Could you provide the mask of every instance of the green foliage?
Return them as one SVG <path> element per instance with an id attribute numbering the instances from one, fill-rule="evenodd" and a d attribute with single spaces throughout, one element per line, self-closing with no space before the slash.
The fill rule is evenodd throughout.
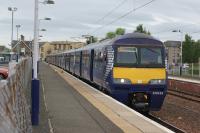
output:
<path id="1" fill-rule="evenodd" d="M 94 43 L 98 41 L 97 37 L 92 36 L 92 43 Z"/>
<path id="2" fill-rule="evenodd" d="M 124 35 L 125 33 L 125 29 L 123 28 L 117 28 L 115 32 L 116 35 Z"/>
<path id="3" fill-rule="evenodd" d="M 4 51 L 7 52 L 11 52 L 11 50 L 10 49 L 5 47 Z"/>
<path id="4" fill-rule="evenodd" d="M 199 40 L 195 42 L 192 38 L 192 37 L 187 34 L 185 35 L 185 39 L 183 43 L 183 62 L 186 63 L 197 63 L 199 58 L 200 58 L 200 40 Z"/>
<path id="5" fill-rule="evenodd" d="M 195 43 L 194 50 L 195 48 L 194 57 L 194 61 L 196 62 L 200 61 L 200 40 L 199 40 Z"/>
<path id="6" fill-rule="evenodd" d="M 147 31 L 145 27 L 143 27 L 143 24 L 139 24 L 136 28 L 137 29 L 133 32 L 145 33 L 143 34 L 151 35 L 150 31 Z"/>
<path id="7" fill-rule="evenodd" d="M 91 36 L 89 39 L 88 37 L 87 44 L 94 43 L 98 41 L 97 37 Z"/>
<path id="8" fill-rule="evenodd" d="M 117 36 L 118 35 L 124 35 L 125 33 L 125 29 L 123 28 L 118 28 L 114 31 L 116 32 L 108 32 L 106 35 L 106 39 L 111 39 Z"/>
<path id="9" fill-rule="evenodd" d="M 111 39 L 115 37 L 116 36 L 115 32 L 109 32 L 106 34 L 106 38 Z"/>

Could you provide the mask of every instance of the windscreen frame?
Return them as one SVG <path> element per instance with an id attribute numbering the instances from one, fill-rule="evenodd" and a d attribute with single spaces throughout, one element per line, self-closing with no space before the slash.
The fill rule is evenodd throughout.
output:
<path id="1" fill-rule="evenodd" d="M 121 45 L 117 44 L 119 45 L 115 45 L 114 50 L 115 51 L 114 54 L 114 67 L 126 67 L 141 68 L 165 68 L 165 49 L 163 45 L 153 45 L 147 44 L 149 45 L 145 44 L 147 45 L 142 44 L 144 45 L 138 44 L 125 44 Z M 138 63 L 133 65 L 134 64 L 121 64 L 117 63 L 117 55 L 118 57 L 117 52 L 119 47 L 136 47 L 138 51 Z M 141 48 L 160 48 L 161 50 L 161 57 L 162 55 L 161 60 L 162 60 L 161 62 L 163 63 L 159 64 L 141 64 Z"/>

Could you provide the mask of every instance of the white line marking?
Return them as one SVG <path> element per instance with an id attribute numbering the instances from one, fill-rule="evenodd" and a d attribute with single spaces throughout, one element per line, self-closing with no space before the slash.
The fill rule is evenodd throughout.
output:
<path id="1" fill-rule="evenodd" d="M 44 89 L 44 85 L 42 81 L 41 82 L 42 86 L 43 96 L 45 107 L 46 112 L 48 112 L 48 108 L 46 102 L 46 98 Z"/>
<path id="2" fill-rule="evenodd" d="M 50 130 L 50 133 L 54 133 L 53 128 L 51 123 L 51 119 L 49 118 L 48 117 L 48 122 Z"/>
<path id="3" fill-rule="evenodd" d="M 133 113 L 147 121 L 161 129 L 169 133 L 174 133 L 174 132 L 167 128 L 154 121 L 153 121 L 150 119 L 137 112 L 123 104 L 109 96 L 99 91 L 93 87 L 84 82 L 77 78 L 71 75 L 65 71 L 64 72 L 64 73 L 77 80 L 81 82 L 90 88 L 98 93 L 103 95 L 104 96 L 108 98 L 114 102 L 128 110 Z M 55 69 L 61 69 L 59 68 L 58 68 L 52 65 Z"/>
<path id="4" fill-rule="evenodd" d="M 45 106 L 46 113 L 48 113 L 48 107 L 46 102 L 46 98 L 44 89 L 44 85 L 41 79 L 42 89 L 43 93 L 43 97 Z M 52 122 L 51 124 L 51 120 L 52 119 L 48 118 L 48 124 L 50 129 L 50 133 L 54 133 L 53 131 Z M 49 116 L 48 115 L 48 117 L 49 117 Z"/>
<path id="5" fill-rule="evenodd" d="M 170 79 L 181 81 L 194 83 L 199 84 L 200 84 L 200 80 L 193 79 L 189 79 L 178 77 L 168 76 L 169 80 Z"/>

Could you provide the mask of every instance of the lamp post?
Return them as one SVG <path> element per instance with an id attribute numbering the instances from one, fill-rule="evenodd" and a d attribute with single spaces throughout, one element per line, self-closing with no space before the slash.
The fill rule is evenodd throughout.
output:
<path id="1" fill-rule="evenodd" d="M 83 35 L 81 36 L 87 39 L 87 44 L 91 43 L 93 43 L 93 36 L 89 35 Z M 88 42 L 89 42 L 90 43 L 88 43 Z"/>
<path id="2" fill-rule="evenodd" d="M 40 46 L 38 45 L 39 52 L 38 53 L 38 62 L 40 59 Z M 40 35 L 39 34 L 39 38 L 38 41 L 42 40 L 40 38 L 44 36 Z M 38 31 L 48 31 L 45 29 L 41 29 Z M 39 73 L 39 70 L 38 71 Z"/>
<path id="3" fill-rule="evenodd" d="M 17 9 L 16 7 L 8 7 L 8 11 L 11 11 L 12 13 L 12 20 L 11 33 L 11 45 L 10 43 L 11 47 L 11 52 L 13 52 L 12 47 L 13 47 L 12 43 L 13 45 L 13 26 L 14 16 L 14 12 L 18 10 Z M 11 55 L 11 61 L 12 59 L 12 53 Z"/>
<path id="4" fill-rule="evenodd" d="M 39 80 L 37 75 L 38 63 L 38 51 L 39 53 L 38 45 L 39 25 L 38 13 L 39 9 L 39 0 L 35 0 L 34 15 L 34 40 L 33 57 L 33 71 L 32 88 L 32 113 L 31 115 L 32 125 L 38 125 L 39 123 Z M 54 1 L 50 0 L 47 0 L 41 3 L 45 4 L 54 4 Z"/>
<path id="5" fill-rule="evenodd" d="M 18 62 L 18 61 L 20 57 L 20 43 L 17 43 L 17 57 L 16 61 Z M 19 41 L 18 35 L 19 27 L 20 29 L 21 25 L 16 25 L 17 31 L 17 41 Z"/>
<path id="6" fill-rule="evenodd" d="M 39 28 L 40 27 L 40 24 L 42 20 L 47 20 L 47 21 L 50 21 L 52 19 L 48 17 L 46 17 L 42 19 L 39 19 L 38 33 L 40 31 L 46 31 L 46 29 L 41 29 L 41 30 Z M 40 51 L 38 52 L 38 62 L 40 58 Z M 38 45 L 38 50 L 41 47 Z M 42 2 L 43 3 L 43 2 Z M 50 3 L 51 3 L 51 2 Z M 39 34 L 39 33 L 38 34 Z M 41 39 L 40 39 L 41 40 Z M 39 71 L 38 72 L 39 72 Z"/>
<path id="7" fill-rule="evenodd" d="M 42 29 L 39 31 L 48 31 L 46 29 Z"/>
<path id="8" fill-rule="evenodd" d="M 21 25 L 16 25 L 17 31 L 17 40 L 19 40 L 18 35 L 19 27 L 20 29 Z"/>
<path id="9" fill-rule="evenodd" d="M 183 49 L 182 51 L 183 47 L 182 49 L 183 45 L 182 47 L 183 43 L 183 32 L 180 30 L 174 30 L 171 32 L 179 32 L 181 35 L 181 45 L 180 50 L 181 48 L 180 59 L 180 77 L 182 74 L 182 69 L 183 63 L 182 59 L 183 55 L 182 57 Z"/>

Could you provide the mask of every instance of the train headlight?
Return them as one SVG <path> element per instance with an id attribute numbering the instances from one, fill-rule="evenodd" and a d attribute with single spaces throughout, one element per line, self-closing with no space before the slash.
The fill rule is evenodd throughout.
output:
<path id="1" fill-rule="evenodd" d="M 129 79 L 119 78 L 114 78 L 114 81 L 113 79 L 114 83 L 119 84 L 131 84 L 131 81 Z"/>
<path id="2" fill-rule="evenodd" d="M 149 81 L 150 84 L 155 85 L 162 85 L 166 84 L 166 80 L 164 79 L 153 79 Z"/>

